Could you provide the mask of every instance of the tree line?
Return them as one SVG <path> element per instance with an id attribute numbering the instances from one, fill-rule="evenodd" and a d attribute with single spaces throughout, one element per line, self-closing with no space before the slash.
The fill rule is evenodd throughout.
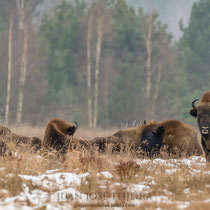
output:
<path id="1" fill-rule="evenodd" d="M 161 23 L 158 17 L 158 13 L 154 11 L 146 12 L 141 8 L 137 11 L 128 5 L 125 0 L 96 0 L 88 4 L 83 0 L 63 1 L 56 6 L 53 11 L 45 14 L 39 23 L 39 10 L 44 0 L 12 0 L 0 2 L 0 81 L 0 99 L 1 121 L 7 124 L 12 123 L 22 123 L 41 124 L 54 117 L 59 117 L 69 121 L 76 120 L 82 125 L 96 128 L 98 126 L 104 127 L 117 126 L 127 123 L 132 124 L 152 119 L 160 120 L 173 118 L 182 120 L 186 122 L 192 122 L 189 113 L 191 102 L 195 97 L 199 97 L 204 91 L 209 89 L 210 72 L 208 68 L 210 48 L 210 42 L 209 38 L 210 0 L 201 0 L 193 5 L 189 26 L 185 28 L 180 24 L 183 34 L 180 40 L 174 43 L 172 35 L 167 32 L 167 26 Z"/>

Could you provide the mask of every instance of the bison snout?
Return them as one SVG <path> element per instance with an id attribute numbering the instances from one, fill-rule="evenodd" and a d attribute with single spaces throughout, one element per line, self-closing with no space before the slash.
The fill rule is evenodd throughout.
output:
<path id="1" fill-rule="evenodd" d="M 201 133 L 205 135 L 209 133 L 209 127 L 207 126 L 202 126 L 201 132 L 203 132 Z"/>

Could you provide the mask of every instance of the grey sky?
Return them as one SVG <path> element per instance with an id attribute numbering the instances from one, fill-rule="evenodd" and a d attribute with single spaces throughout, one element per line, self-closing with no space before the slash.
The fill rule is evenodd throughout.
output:
<path id="1" fill-rule="evenodd" d="M 179 22 L 182 18 L 184 26 L 187 26 L 189 22 L 190 14 L 193 3 L 199 0 L 127 0 L 128 3 L 136 8 L 143 7 L 146 11 L 151 10 L 157 10 L 159 14 L 162 23 L 164 23 L 168 25 L 168 31 L 172 33 L 175 40 L 179 39 L 182 34 L 179 28 Z"/>

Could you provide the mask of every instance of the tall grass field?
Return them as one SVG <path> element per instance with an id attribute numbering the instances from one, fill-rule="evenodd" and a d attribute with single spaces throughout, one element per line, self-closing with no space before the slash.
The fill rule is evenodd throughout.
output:
<path id="1" fill-rule="evenodd" d="M 202 156 L 180 157 L 173 157 L 162 152 L 160 156 L 151 159 L 146 157 L 137 157 L 128 152 L 116 154 L 112 154 L 109 150 L 105 154 L 83 152 L 79 151 L 68 152 L 65 156 L 60 156 L 52 151 L 48 154 L 43 155 L 40 151 L 34 152 L 23 146 L 17 148 L 12 142 L 8 146 L 12 152 L 12 156 L 6 157 L 0 157 L 0 209 L 35 209 L 39 210 L 52 209 L 128 209 L 175 209 L 204 210 L 210 209 L 210 166 Z M 108 130 L 110 131 L 84 129 L 80 128 L 75 136 L 84 138 L 89 140 L 95 137 L 102 136 L 106 136 L 114 133 L 116 129 Z M 35 136 L 43 138 L 44 128 L 25 126 L 10 128 L 15 133 L 29 136 Z"/>

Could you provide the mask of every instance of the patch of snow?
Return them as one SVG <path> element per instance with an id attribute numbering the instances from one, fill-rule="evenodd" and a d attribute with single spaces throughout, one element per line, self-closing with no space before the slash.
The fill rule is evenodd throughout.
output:
<path id="1" fill-rule="evenodd" d="M 190 206 L 190 203 L 188 202 L 182 202 L 182 203 L 177 205 L 178 208 L 180 209 L 184 209 Z"/>
<path id="2" fill-rule="evenodd" d="M 28 186 L 24 183 L 23 186 L 24 191 L 25 192 L 21 193 L 23 197 L 25 196 L 32 204 L 37 205 L 40 203 L 41 203 L 45 202 L 48 198 L 48 193 L 42 191 L 38 189 L 32 190 L 30 193 L 30 190 Z"/>
<path id="3" fill-rule="evenodd" d="M 36 185 L 44 187 L 50 189 L 56 189 L 54 188 L 62 189 L 67 186 L 77 186 L 81 185 L 82 180 L 88 176 L 89 174 L 88 172 L 83 174 L 68 173 L 64 173 L 46 174 L 42 174 L 37 176 L 29 175 L 18 175 L 22 178 L 26 180 L 31 180 L 33 185 Z"/>
<path id="4" fill-rule="evenodd" d="M 139 159 L 135 162 L 140 165 L 142 164 L 146 164 L 151 163 L 151 160 L 147 159 Z"/>
<path id="5" fill-rule="evenodd" d="M 43 158 L 39 155 L 34 155 L 36 156 L 32 156 L 31 158 L 28 159 L 32 160 L 41 159 Z"/>
<path id="6" fill-rule="evenodd" d="M 199 161 L 199 163 L 205 163 L 206 165 L 206 158 L 199 156 L 192 156 L 191 158 L 193 162 L 195 161 Z"/>
<path id="7" fill-rule="evenodd" d="M 143 192 L 147 190 L 149 190 L 149 186 L 148 186 L 141 184 L 132 184 L 128 186 L 127 189 L 128 192 L 132 192 L 139 193 Z"/>
<path id="8" fill-rule="evenodd" d="M 146 176 L 145 179 L 152 180 L 154 180 L 154 177 L 152 176 Z"/>
<path id="9" fill-rule="evenodd" d="M 54 169 L 50 170 L 46 170 L 46 172 L 44 173 L 48 174 L 52 174 L 59 171 L 59 169 Z"/>
<path id="10" fill-rule="evenodd" d="M 192 175 L 196 174 L 201 173 L 201 170 L 196 169 L 192 169 L 191 167 L 190 171 Z"/>
<path id="11" fill-rule="evenodd" d="M 175 168 L 173 169 L 169 169 L 165 170 L 165 173 L 169 175 L 171 175 L 177 172 L 177 169 Z"/>
<path id="12" fill-rule="evenodd" d="M 150 199 L 151 202 L 162 203 L 173 203 L 167 198 L 169 197 L 165 196 L 161 195 L 163 196 L 152 196 Z"/>
<path id="13" fill-rule="evenodd" d="M 209 175 L 210 173 L 210 171 L 204 171 L 204 175 L 205 174 Z"/>
<path id="14" fill-rule="evenodd" d="M 113 187 L 117 187 L 121 186 L 123 188 L 127 188 L 127 185 L 123 183 L 116 183 L 118 182 L 112 184 L 112 189 Z"/>
<path id="15" fill-rule="evenodd" d="M 106 178 L 112 178 L 113 177 L 111 173 L 107 171 L 105 171 L 97 173 L 97 176 L 104 176 Z"/>
<path id="16" fill-rule="evenodd" d="M 206 203 L 210 203 L 210 199 L 207 199 L 202 202 Z"/>
<path id="17" fill-rule="evenodd" d="M 99 188 L 101 189 L 105 189 L 108 188 L 104 185 L 100 185 Z"/>
<path id="18" fill-rule="evenodd" d="M 4 194 L 7 194 L 9 192 L 7 190 L 3 189 L 2 188 L 0 192 Z"/>
<path id="19" fill-rule="evenodd" d="M 188 188 L 184 189 L 183 192 L 187 194 L 188 193 L 190 193 L 190 189 Z"/>

